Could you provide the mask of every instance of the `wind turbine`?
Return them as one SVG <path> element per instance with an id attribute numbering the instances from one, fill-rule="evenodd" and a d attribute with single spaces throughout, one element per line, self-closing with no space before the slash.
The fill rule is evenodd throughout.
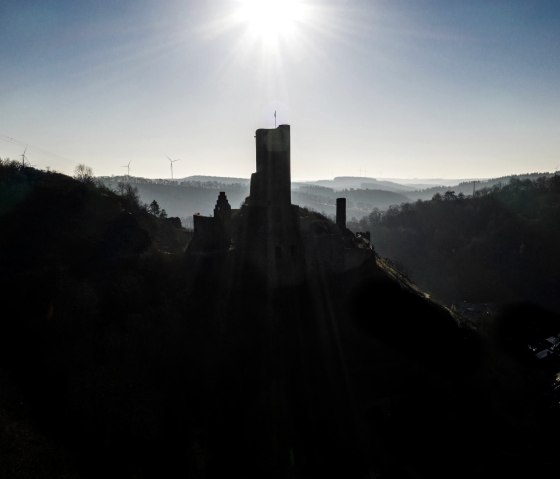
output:
<path id="1" fill-rule="evenodd" d="M 25 167 L 26 152 L 28 147 L 26 146 L 22 155 L 20 155 L 22 159 L 22 167 Z"/>
<path id="2" fill-rule="evenodd" d="M 170 163 L 171 175 L 171 179 L 173 179 L 173 163 L 181 160 L 177 159 L 178 160 L 173 160 L 168 156 L 166 157 L 169 159 Z"/>
<path id="3" fill-rule="evenodd" d="M 127 168 L 127 176 L 130 180 L 130 167 L 131 159 L 128 164 L 120 167 Z"/>

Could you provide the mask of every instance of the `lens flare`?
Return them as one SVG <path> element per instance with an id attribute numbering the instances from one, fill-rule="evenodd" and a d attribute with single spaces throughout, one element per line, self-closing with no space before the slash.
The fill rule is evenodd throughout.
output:
<path id="1" fill-rule="evenodd" d="M 238 20 L 247 25 L 251 33 L 260 39 L 265 42 L 275 42 L 282 39 L 288 39 L 293 36 L 299 24 L 305 21 L 306 13 L 306 9 L 304 3 L 300 0 L 241 0 L 238 13 Z"/>

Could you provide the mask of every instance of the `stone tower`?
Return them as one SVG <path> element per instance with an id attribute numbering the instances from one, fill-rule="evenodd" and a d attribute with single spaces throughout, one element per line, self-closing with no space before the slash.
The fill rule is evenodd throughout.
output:
<path id="1" fill-rule="evenodd" d="M 218 230 L 221 230 L 221 234 L 229 241 L 231 240 L 232 230 L 232 209 L 229 203 L 225 192 L 220 192 L 217 202 L 214 209 L 214 216 L 217 226 Z"/>
<path id="2" fill-rule="evenodd" d="M 281 125 L 274 129 L 260 129 L 256 131 L 256 172 L 251 175 L 250 195 L 248 203 L 251 220 L 251 234 L 255 261 L 265 273 L 271 283 L 289 283 L 296 282 L 300 276 L 298 262 L 301 263 L 301 248 L 299 236 L 299 226 L 296 208 L 291 203 L 290 146 L 290 125 Z"/>
<path id="3" fill-rule="evenodd" d="M 291 204 L 290 153 L 290 125 L 281 125 L 275 129 L 260 129 L 256 131 L 256 171 L 251 178 L 251 205 L 278 208 L 288 208 Z"/>

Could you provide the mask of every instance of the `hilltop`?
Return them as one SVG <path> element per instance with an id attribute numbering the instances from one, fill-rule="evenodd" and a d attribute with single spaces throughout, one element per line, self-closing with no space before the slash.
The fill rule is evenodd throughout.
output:
<path id="1" fill-rule="evenodd" d="M 259 238 L 249 202 L 233 213 L 233 243 L 210 251 L 189 246 L 190 235 L 175 222 L 150 215 L 127 188 L 119 195 L 95 184 L 13 165 L 0 166 L 1 227 L 0 256 L 3 315 L 0 324 L 0 472 L 6 477 L 72 477 L 159 477 L 181 473 L 196 478 L 224 477 L 225 472 L 243 471 L 246 477 L 362 477 L 365 470 L 394 478 L 412 471 L 418 477 L 477 477 L 493 469 L 510 472 L 520 464 L 506 465 L 511 450 L 525 450 L 530 432 L 551 421 L 547 408 L 538 416 L 546 375 L 526 371 L 506 356 L 499 358 L 504 377 L 492 372 L 494 357 L 482 352 L 479 336 L 457 316 L 436 303 L 376 254 L 369 243 L 317 213 L 294 207 L 302 233 L 294 244 L 299 272 L 295 280 L 273 285 L 251 258 Z M 547 446 L 532 452 L 520 466 L 549 470 Z M 476 455 L 481 459 L 456 470 L 455 466 L 473 446 L 471 438 L 477 436 Z M 521 375 L 531 387 L 501 382 L 509 374 Z M 514 394 L 530 412 L 509 403 L 502 395 Z"/>

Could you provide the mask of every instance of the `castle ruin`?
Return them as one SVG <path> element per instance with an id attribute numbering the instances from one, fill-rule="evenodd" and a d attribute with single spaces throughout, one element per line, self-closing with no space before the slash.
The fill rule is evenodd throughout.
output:
<path id="1" fill-rule="evenodd" d="M 256 172 L 251 175 L 249 195 L 240 210 L 232 210 L 225 193 L 220 192 L 212 217 L 194 216 L 194 235 L 188 250 L 195 253 L 221 255 L 233 249 L 238 257 L 270 285 L 288 285 L 300 283 L 305 275 L 306 262 L 317 254 L 309 254 L 310 245 L 323 253 L 323 264 L 339 270 L 353 263 L 351 250 L 348 246 L 354 242 L 354 236 L 346 227 L 346 198 L 337 198 L 336 227 L 328 225 L 328 220 L 320 215 L 304 212 L 291 203 L 291 176 L 290 125 L 281 125 L 273 129 L 258 129 L 255 135 L 256 157 Z M 301 237 L 307 237 L 309 241 L 304 241 Z"/>
<path id="2" fill-rule="evenodd" d="M 232 232 L 232 209 L 227 199 L 225 192 L 220 192 L 217 202 L 214 209 L 214 217 L 206 217 L 196 213 L 193 217 L 194 234 L 190 246 L 193 251 L 203 252 L 227 250 L 231 244 Z"/>

